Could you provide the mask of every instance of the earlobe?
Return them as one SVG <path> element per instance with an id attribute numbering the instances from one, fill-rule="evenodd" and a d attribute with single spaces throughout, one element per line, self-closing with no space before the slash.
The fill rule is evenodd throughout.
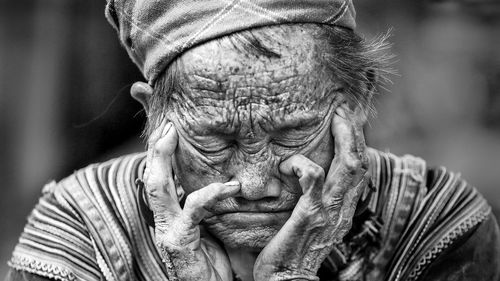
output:
<path id="1" fill-rule="evenodd" d="M 132 86 L 130 90 L 130 93 L 132 97 L 140 103 L 141 103 L 147 113 L 149 113 L 149 101 L 151 98 L 153 94 L 153 88 L 148 84 L 144 82 L 135 82 Z"/>

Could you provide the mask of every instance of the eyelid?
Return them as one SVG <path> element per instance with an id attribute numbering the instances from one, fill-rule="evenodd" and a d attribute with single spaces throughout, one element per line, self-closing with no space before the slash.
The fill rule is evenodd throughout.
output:
<path id="1" fill-rule="evenodd" d="M 280 140 L 273 139 L 272 142 L 273 143 L 276 145 L 287 148 L 298 149 L 299 149 L 307 145 L 310 141 L 302 142 L 298 143 L 300 144 L 295 145 L 291 144 L 293 145 L 287 143 Z"/>
<path id="2" fill-rule="evenodd" d="M 273 143 L 280 146 L 288 148 L 300 148 L 308 144 L 312 141 L 313 137 L 316 134 L 312 134 L 309 132 L 303 132 L 303 134 L 294 134 L 290 131 L 286 132 L 283 132 L 277 136 L 276 136 L 272 139 L 272 143 Z M 290 135 L 294 135 L 291 138 Z"/>
<path id="3" fill-rule="evenodd" d="M 305 129 L 293 128 L 295 129 L 281 130 L 274 138 L 273 136 L 272 142 L 280 146 L 290 148 L 298 149 L 303 147 L 307 145 L 314 140 L 317 134 L 323 130 L 326 123 L 324 118 L 323 120 L 312 126 L 308 126 L 302 127 Z M 293 144 L 291 145 L 292 142 L 299 143 L 298 145 Z M 291 134 L 294 137 L 290 137 Z"/>
<path id="4" fill-rule="evenodd" d="M 205 154 L 214 154 L 219 153 L 229 148 L 231 146 L 224 146 L 216 149 L 210 150 L 212 149 L 206 149 L 205 147 L 201 146 L 196 146 L 197 150 Z"/>
<path id="5" fill-rule="evenodd" d="M 231 146 L 227 146 L 217 150 L 218 151 L 212 150 L 207 150 L 204 148 L 200 146 L 193 146 L 196 150 L 200 155 L 200 156 L 207 164 L 212 165 L 215 167 L 227 161 L 231 155 L 233 151 L 231 148 Z"/>
<path id="6" fill-rule="evenodd" d="M 224 141 L 224 144 L 222 141 L 218 140 L 219 141 L 210 142 L 213 144 L 218 142 L 218 144 L 213 147 L 208 147 L 207 145 L 203 145 L 198 143 L 193 144 L 196 149 L 203 154 L 212 155 L 220 153 L 227 149 L 232 147 L 234 145 L 232 142 Z"/>

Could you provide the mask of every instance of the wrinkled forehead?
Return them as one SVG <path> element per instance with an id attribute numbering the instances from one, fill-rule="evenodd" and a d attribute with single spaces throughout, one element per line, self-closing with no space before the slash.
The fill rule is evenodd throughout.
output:
<path id="1" fill-rule="evenodd" d="M 297 27 L 291 27 L 284 30 L 276 28 L 266 33 L 265 31 L 256 31 L 245 37 L 238 37 L 238 34 L 219 40 L 211 41 L 190 50 L 183 55 L 182 58 L 187 73 L 196 73 L 202 71 L 213 76 L 213 78 L 224 79 L 226 74 L 239 74 L 275 71 L 293 66 L 301 73 L 309 72 L 316 62 L 318 54 L 316 51 L 318 43 L 310 33 Z M 262 53 L 257 54 L 248 46 L 253 45 L 249 42 L 244 42 L 250 38 L 255 40 L 260 47 L 269 51 L 272 55 L 262 55 Z"/>
<path id="2" fill-rule="evenodd" d="M 300 78 L 309 76 L 313 78 L 315 73 L 322 68 L 321 56 L 324 52 L 320 50 L 325 43 L 313 36 L 319 31 L 319 27 L 304 29 L 294 25 L 283 28 L 269 28 L 248 33 L 246 37 L 231 36 L 218 40 L 214 40 L 189 50 L 182 56 L 183 72 L 192 86 L 206 86 L 212 88 L 225 83 L 228 87 L 237 88 L 246 84 L 257 87 L 269 87 L 278 83 L 286 84 L 287 79 Z M 256 54 L 255 45 L 264 50 Z M 254 39 L 258 43 L 246 41 Z"/>
<path id="3" fill-rule="evenodd" d="M 259 126 L 270 130 L 274 127 L 290 123 L 305 122 L 324 117 L 333 97 L 334 90 L 340 86 L 322 64 L 317 49 L 316 42 L 309 36 L 295 33 L 296 37 L 290 36 L 263 43 L 275 55 L 269 56 L 257 55 L 244 49 L 235 47 L 230 41 L 214 42 L 203 45 L 188 52 L 182 58 L 182 70 L 180 74 L 183 83 L 184 93 L 176 99 L 184 115 L 188 115 L 192 118 L 184 118 L 195 127 L 202 127 L 209 123 L 221 127 Z M 289 40 L 286 45 L 281 40 Z"/>

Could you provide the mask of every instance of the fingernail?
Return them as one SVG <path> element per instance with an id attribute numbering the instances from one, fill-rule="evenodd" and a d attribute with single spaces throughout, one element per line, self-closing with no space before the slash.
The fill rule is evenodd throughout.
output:
<path id="1" fill-rule="evenodd" d="M 336 112 L 338 116 L 343 117 L 341 118 L 345 118 L 347 117 L 345 111 L 342 107 L 338 107 L 340 108 L 337 108 L 337 112 Z"/>
<path id="2" fill-rule="evenodd" d="M 240 186 L 240 182 L 236 181 L 232 181 L 224 183 L 224 185 L 229 186 L 235 186 L 239 187 Z"/>
<path id="3" fill-rule="evenodd" d="M 172 123 L 170 122 L 168 122 L 166 126 L 164 128 L 162 132 L 162 136 L 166 136 L 170 130 L 172 126 Z"/>

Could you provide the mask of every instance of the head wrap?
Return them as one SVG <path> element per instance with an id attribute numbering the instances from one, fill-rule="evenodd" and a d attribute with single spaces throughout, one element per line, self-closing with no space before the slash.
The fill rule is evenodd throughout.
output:
<path id="1" fill-rule="evenodd" d="M 339 26 L 351 29 L 355 29 L 355 12 L 352 0 L 107 0 L 106 11 L 106 17 L 118 32 L 121 42 L 134 62 L 138 66 L 149 83 L 153 85 L 158 76 L 179 54 L 196 45 L 228 34 L 252 28 L 279 24 L 294 23 L 318 23 Z"/>

